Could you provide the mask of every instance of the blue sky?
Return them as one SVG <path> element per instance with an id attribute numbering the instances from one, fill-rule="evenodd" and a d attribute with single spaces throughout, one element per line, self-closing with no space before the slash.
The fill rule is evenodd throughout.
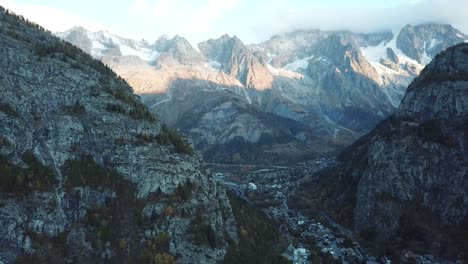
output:
<path id="1" fill-rule="evenodd" d="M 408 23 L 414 24 L 426 22 L 441 22 L 453 24 L 464 32 L 468 32 L 468 20 L 465 13 L 468 8 L 468 0 L 307 0 L 40 0 L 0 0 L 0 4 L 21 14 L 53 31 L 63 31 L 75 25 L 79 25 L 94 30 L 105 29 L 122 36 L 137 39 L 145 38 L 151 43 L 163 34 L 184 36 L 194 44 L 210 38 L 216 38 L 226 33 L 240 37 L 244 42 L 249 43 L 262 41 L 275 34 L 300 29 L 317 28 L 329 30 L 341 30 L 345 29 L 366 32 L 392 29 L 396 30 Z"/>

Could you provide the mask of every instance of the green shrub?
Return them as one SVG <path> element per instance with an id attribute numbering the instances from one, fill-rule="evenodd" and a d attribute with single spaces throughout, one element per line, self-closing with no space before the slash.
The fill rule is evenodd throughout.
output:
<path id="1" fill-rule="evenodd" d="M 138 104 L 133 107 L 135 108 L 130 111 L 130 116 L 134 119 L 139 119 L 146 120 L 152 122 L 156 121 L 156 119 L 152 113 L 148 110 L 146 106 L 139 104 Z"/>
<path id="2" fill-rule="evenodd" d="M 86 114 L 86 109 L 78 100 L 72 105 L 63 107 L 63 112 L 64 110 L 65 114 L 73 116 L 80 116 Z"/>
<path id="3" fill-rule="evenodd" d="M 19 115 L 15 109 L 10 105 L 6 103 L 0 103 L 0 112 L 3 112 L 8 115 L 12 117 L 19 117 Z"/>
<path id="4" fill-rule="evenodd" d="M 122 177 L 119 174 L 112 170 L 104 168 L 97 164 L 94 160 L 91 155 L 85 155 L 82 159 L 78 160 L 70 160 L 66 161 L 65 165 L 65 175 L 68 175 L 66 182 L 67 187 L 88 186 L 95 187 L 104 186 L 110 188 L 116 188 Z"/>
<path id="5" fill-rule="evenodd" d="M 170 236 L 167 232 L 162 232 L 158 234 L 158 235 L 154 240 L 153 242 L 155 246 L 157 246 L 161 251 L 165 251 L 169 250 Z"/>
<path id="6" fill-rule="evenodd" d="M 154 262 L 151 263 L 162 264 L 175 264 L 177 263 L 175 258 L 173 257 L 175 256 L 170 255 L 167 253 L 158 253 L 154 258 Z"/>
<path id="7" fill-rule="evenodd" d="M 193 235 L 193 240 L 195 244 L 202 245 L 208 245 L 213 248 L 215 248 L 218 246 L 218 242 L 216 238 L 216 234 L 214 230 L 210 224 L 207 221 L 203 215 L 202 211 L 203 211 L 200 207 L 197 212 L 196 216 L 192 223 L 191 228 L 191 232 Z"/>
<path id="8" fill-rule="evenodd" d="M 237 228 L 240 232 L 240 242 L 238 247 L 231 245 L 227 253 L 223 263 L 227 264 L 234 263 L 243 263 L 247 264 L 252 263 L 288 263 L 285 259 L 280 256 L 284 250 L 286 246 L 282 240 L 276 224 L 261 211 L 252 207 L 233 193 L 228 192 L 228 196 L 237 224 Z"/>
<path id="9" fill-rule="evenodd" d="M 29 167 L 25 169 L 21 168 L 11 163 L 6 157 L 0 156 L 0 190 L 5 193 L 21 194 L 25 194 L 36 191 L 50 191 L 57 182 L 52 169 L 44 166 L 37 160 L 32 152 L 28 151 L 23 154 L 23 160 Z"/>
<path id="10" fill-rule="evenodd" d="M 0 136 L 0 147 L 6 147 L 11 146 L 11 143 L 5 138 Z"/>
<path id="11" fill-rule="evenodd" d="M 107 92 L 108 92 L 117 99 L 131 106 L 135 106 L 136 105 L 141 104 L 141 102 L 137 100 L 133 94 L 129 91 L 123 87 L 118 87 L 113 89 L 111 88 L 106 88 Z M 106 82 L 110 82 L 109 78 L 103 81 Z"/>
<path id="12" fill-rule="evenodd" d="M 145 145 L 151 143 L 153 143 L 157 141 L 156 137 L 150 134 L 142 133 L 144 134 L 140 134 L 136 135 L 136 139 L 135 144 L 138 145 Z"/>
<path id="13" fill-rule="evenodd" d="M 134 108 L 130 110 L 129 115 L 134 119 L 139 119 L 148 121 L 152 122 L 156 121 L 155 116 L 149 111 L 147 107 L 138 100 L 136 96 L 125 88 L 126 87 L 108 88 L 112 80 L 105 78 L 100 80 L 107 88 L 104 89 L 117 99 L 133 107 Z M 124 113 L 123 110 L 119 112 Z"/>
<path id="14" fill-rule="evenodd" d="M 152 264 L 173 263 L 175 264 L 176 262 L 175 258 L 167 253 L 169 249 L 170 236 L 165 232 L 161 232 L 155 239 L 147 240 L 146 247 L 142 250 L 140 255 L 139 255 L 137 263 Z"/>
<path id="15" fill-rule="evenodd" d="M 114 112 L 123 114 L 127 114 L 127 113 L 126 109 L 122 106 L 118 104 L 107 104 L 106 106 L 106 110 L 110 112 Z"/>
<path id="16" fill-rule="evenodd" d="M 157 142 L 162 145 L 172 145 L 174 146 L 177 153 L 184 154 L 192 155 L 193 154 L 193 150 L 191 146 L 187 143 L 184 140 L 180 135 L 179 133 L 174 130 L 170 129 L 165 125 L 163 125 L 163 126 L 160 133 L 156 138 Z"/>
<path id="17" fill-rule="evenodd" d="M 158 143 L 162 145 L 171 145 L 172 143 L 169 137 L 169 133 L 167 129 L 166 130 L 164 126 L 160 133 L 156 138 Z"/>
<path id="18" fill-rule="evenodd" d="M 180 198 L 184 200 L 188 200 L 191 198 L 192 194 L 193 185 L 188 179 L 187 182 L 184 184 L 183 185 L 179 183 L 179 184 L 176 190 L 176 195 L 180 197 Z"/>

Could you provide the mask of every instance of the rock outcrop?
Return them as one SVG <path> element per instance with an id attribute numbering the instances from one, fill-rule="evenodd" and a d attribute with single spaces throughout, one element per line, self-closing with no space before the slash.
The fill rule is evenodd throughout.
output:
<path id="1" fill-rule="evenodd" d="M 229 75 L 241 81 L 246 87 L 261 90 L 272 88 L 273 77 L 266 65 L 262 60 L 252 54 L 242 42 L 242 41 L 235 36 L 231 38 L 227 35 L 225 35 L 216 40 L 212 39 L 199 44 L 199 48 L 202 54 L 207 58 L 221 64 L 224 71 Z"/>
<path id="2" fill-rule="evenodd" d="M 450 25 L 430 24 L 422 24 L 416 26 L 408 25 L 403 28 L 397 38 L 397 47 L 410 57 L 420 63 L 426 63 L 438 53 L 446 49 L 467 39 L 467 36 Z"/>
<path id="3" fill-rule="evenodd" d="M 200 64 L 202 61 L 202 57 L 192 46 L 186 39 L 176 35 L 174 38 L 170 39 L 166 36 L 162 36 L 153 46 L 152 48 L 160 53 L 160 57 L 156 61 L 156 66 L 162 66 L 166 64 L 164 61 L 160 61 L 166 56 L 175 60 L 181 64 L 190 65 Z"/>
<path id="4" fill-rule="evenodd" d="M 237 241 L 235 222 L 224 190 L 218 187 L 210 173 L 205 170 L 200 156 L 192 151 L 188 139 L 167 128 L 141 103 L 128 84 L 103 64 L 82 51 L 0 8 L 0 115 L 0 262 L 51 263 L 77 262 L 82 263 L 123 262 L 134 263 L 138 261 L 148 262 L 175 258 L 182 263 L 219 263 L 225 255 L 229 241 Z"/>

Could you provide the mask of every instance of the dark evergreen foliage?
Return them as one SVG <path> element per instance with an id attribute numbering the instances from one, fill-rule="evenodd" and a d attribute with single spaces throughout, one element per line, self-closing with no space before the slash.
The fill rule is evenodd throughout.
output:
<path id="1" fill-rule="evenodd" d="M 107 104 L 106 106 L 106 110 L 110 112 L 114 112 L 123 114 L 127 114 L 127 113 L 126 109 L 122 106 L 118 104 Z"/>
<path id="2" fill-rule="evenodd" d="M 39 162 L 31 151 L 28 151 L 23 154 L 22 160 L 29 166 L 26 168 L 22 168 L 10 162 L 6 157 L 0 156 L 0 190 L 4 193 L 16 194 L 18 195 L 31 193 L 35 191 L 39 192 L 51 190 L 57 182 L 52 169 L 44 166 Z"/>
<path id="3" fill-rule="evenodd" d="M 72 105 L 63 107 L 65 114 L 73 116 L 80 116 L 86 114 L 86 108 L 81 104 L 79 100 L 78 100 Z"/>
<path id="4" fill-rule="evenodd" d="M 176 195 L 178 196 L 185 201 L 190 199 L 192 197 L 192 193 L 193 185 L 188 179 L 187 182 L 184 184 L 183 185 L 179 183 L 179 184 L 176 190 Z"/>
<path id="5" fill-rule="evenodd" d="M 6 147 L 11 146 L 11 143 L 5 138 L 1 136 L 0 137 L 0 147 Z"/>
<path id="6" fill-rule="evenodd" d="M 67 187 L 89 186 L 94 187 L 98 187 L 102 186 L 107 188 L 111 188 L 115 189 L 121 181 L 121 176 L 113 170 L 108 169 L 101 166 L 96 163 L 91 155 L 85 155 L 82 159 L 78 160 L 68 160 L 65 164 L 65 174 L 67 177 L 66 183 Z"/>
<path id="7" fill-rule="evenodd" d="M 0 103 L 0 112 L 2 112 L 12 117 L 19 117 L 19 115 L 15 109 L 10 105 L 6 103 Z"/>
<path id="8" fill-rule="evenodd" d="M 193 235 L 193 240 L 196 244 L 201 245 L 208 245 L 213 248 L 215 248 L 219 245 L 216 236 L 216 234 L 213 228 L 204 216 L 204 209 L 199 208 L 196 215 L 191 227 L 191 232 Z"/>
<path id="9" fill-rule="evenodd" d="M 170 129 L 165 125 L 163 125 L 163 126 L 160 133 L 156 138 L 158 143 L 162 145 L 173 145 L 175 148 L 177 153 L 184 154 L 192 155 L 193 151 L 192 147 L 179 135 L 179 133 L 172 129 Z"/>
<path id="10" fill-rule="evenodd" d="M 237 223 L 237 227 L 240 232 L 240 242 L 237 248 L 233 244 L 227 253 L 223 263 L 227 264 L 236 263 L 242 263 L 246 264 L 255 263 L 288 263 L 290 262 L 280 256 L 285 247 L 282 241 L 276 224 L 262 212 L 253 208 L 234 194 L 228 192 L 228 196 Z"/>

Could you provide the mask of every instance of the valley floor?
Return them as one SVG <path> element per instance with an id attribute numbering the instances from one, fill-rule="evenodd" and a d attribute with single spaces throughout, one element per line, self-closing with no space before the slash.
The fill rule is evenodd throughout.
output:
<path id="1" fill-rule="evenodd" d="M 218 182 L 229 190 L 255 207 L 262 210 L 270 217 L 279 223 L 281 234 L 288 243 L 288 247 L 284 249 L 283 256 L 290 260 L 293 264 L 320 263 L 392 263 L 389 258 L 371 256 L 360 244 L 353 232 L 337 223 L 325 211 L 317 211 L 312 214 L 303 210 L 290 207 L 288 203 L 289 195 L 294 193 L 296 187 L 305 176 L 334 164 L 335 160 L 327 158 L 319 158 L 306 162 L 300 163 L 294 166 L 264 166 L 244 165 L 210 164 Z M 418 263 L 438 263 L 430 256 L 418 256 Z"/>

